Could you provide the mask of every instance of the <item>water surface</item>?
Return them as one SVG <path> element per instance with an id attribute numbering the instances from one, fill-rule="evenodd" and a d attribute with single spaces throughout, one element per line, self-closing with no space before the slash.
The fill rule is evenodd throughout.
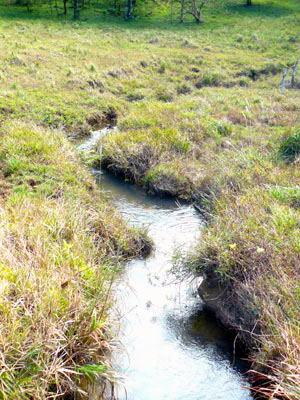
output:
<path id="1" fill-rule="evenodd" d="M 187 251 L 201 235 L 202 219 L 192 206 L 170 199 L 162 199 L 148 195 L 133 184 L 125 183 L 108 173 L 94 170 L 99 186 L 110 195 L 116 208 L 134 226 L 148 226 L 150 235 L 156 248 L 146 260 L 134 260 L 128 264 L 116 290 L 119 301 L 118 307 L 120 318 L 123 349 L 114 354 L 114 363 L 116 368 L 123 376 L 123 385 L 118 388 L 117 399 L 140 400 L 247 400 L 252 398 L 242 374 L 246 367 L 239 358 L 233 356 L 233 345 L 226 332 L 218 326 L 215 320 L 203 311 L 203 305 L 196 292 L 199 281 L 178 283 L 169 272 L 174 253 Z"/>

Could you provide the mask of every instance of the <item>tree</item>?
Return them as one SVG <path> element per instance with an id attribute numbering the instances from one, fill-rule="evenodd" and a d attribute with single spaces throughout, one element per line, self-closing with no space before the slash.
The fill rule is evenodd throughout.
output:
<path id="1" fill-rule="evenodd" d="M 197 23 L 199 23 L 203 22 L 202 17 L 202 10 L 206 2 L 206 0 L 178 0 L 178 1 L 180 5 L 180 20 L 181 24 L 183 22 L 184 14 L 185 13 L 192 15 L 195 19 Z"/>
<path id="2" fill-rule="evenodd" d="M 67 1 L 69 0 L 63 0 L 64 8 L 64 15 L 67 15 Z"/>
<path id="3" fill-rule="evenodd" d="M 247 6 L 251 6 L 252 4 L 252 0 L 246 0 L 246 4 Z"/>
<path id="4" fill-rule="evenodd" d="M 78 0 L 74 0 L 74 18 L 75 20 L 79 18 L 79 2 Z"/>
<path id="5" fill-rule="evenodd" d="M 184 21 L 185 4 L 185 2 L 187 0 L 178 0 L 178 1 L 180 4 L 180 23 L 183 23 Z"/>
<path id="6" fill-rule="evenodd" d="M 119 16 L 121 15 L 121 0 L 113 0 L 113 5 L 114 15 Z"/>
<path id="7" fill-rule="evenodd" d="M 132 18 L 133 18 L 136 5 L 136 0 L 125 0 L 125 19 L 128 20 Z"/>

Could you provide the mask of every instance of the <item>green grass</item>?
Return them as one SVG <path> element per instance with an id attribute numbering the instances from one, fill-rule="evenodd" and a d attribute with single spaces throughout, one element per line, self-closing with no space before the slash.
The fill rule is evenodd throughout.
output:
<path id="1" fill-rule="evenodd" d="M 13 349 L 24 349 L 25 331 L 32 326 L 39 327 L 28 343 L 28 352 L 35 359 L 41 332 L 40 316 L 51 314 L 49 296 L 54 296 L 57 309 L 54 319 L 54 327 L 69 303 L 79 298 L 79 319 L 85 324 L 93 308 L 86 307 L 98 281 L 108 282 L 118 255 L 137 254 L 142 245 L 138 234 L 128 230 L 118 218 L 113 223 L 108 203 L 99 203 L 93 183 L 75 159 L 72 149 L 63 136 L 85 135 L 109 122 L 110 117 L 116 113 L 118 130 L 104 138 L 101 158 L 97 151 L 88 156 L 88 163 L 99 164 L 155 193 L 180 197 L 194 202 L 210 213 L 207 226 L 193 256 L 185 265 L 191 274 L 212 273 L 230 290 L 226 293 L 233 301 L 224 304 L 225 312 L 231 312 L 230 304 L 244 305 L 260 335 L 254 338 L 253 369 L 272 382 L 263 392 L 271 398 L 299 399 L 300 376 L 297 367 L 300 361 L 299 340 L 299 176 L 298 171 L 299 89 L 300 79 L 297 74 L 295 89 L 288 89 L 291 71 L 300 50 L 300 6 L 295 0 L 271 1 L 254 0 L 253 7 L 245 7 L 242 0 L 226 2 L 210 1 L 204 9 L 204 24 L 197 25 L 189 18 L 185 24 L 169 23 L 169 11 L 166 6 L 146 19 L 147 5 L 138 18 L 130 23 L 87 8 L 76 23 L 70 17 L 58 18 L 45 7 L 27 13 L 24 7 L 0 6 L 0 37 L 2 41 L 0 79 L 0 120 L 4 134 L 1 138 L 0 157 L 2 169 L 1 192 L 5 206 L 2 221 L 4 237 L 18 261 L 3 258 L 3 276 L 15 282 L 16 272 L 9 276 L 10 262 L 23 271 L 19 261 L 33 252 L 32 263 L 34 284 L 26 279 L 17 297 L 26 309 L 19 333 L 18 306 L 11 307 L 12 298 L 8 298 L 6 307 L 12 313 L 3 326 L 12 333 L 8 348 L 12 350 L 11 366 L 19 358 Z M 33 391 L 45 372 L 40 363 L 33 362 L 18 390 Z M 45 300 L 27 321 L 26 296 L 35 296 Z M 87 366 L 95 363 L 82 355 L 74 370 L 93 374 Z M 286 91 L 279 92 L 284 67 L 289 67 Z M 61 275 L 70 293 L 65 301 L 64 289 L 55 283 Z M 85 264 L 90 266 L 82 279 L 73 272 L 85 269 Z M 41 271 L 45 281 L 51 276 L 49 287 L 43 284 L 36 271 Z M 94 239 L 101 237 L 101 245 L 95 249 Z M 64 385 L 62 390 L 68 387 L 68 381 L 59 375 Z M 7 388 L 15 377 L 7 376 Z"/>
<path id="2" fill-rule="evenodd" d="M 297 131 L 294 135 L 290 136 L 282 141 L 280 145 L 280 152 L 283 159 L 287 162 L 291 162 L 295 161 L 296 158 L 300 152 L 300 131 Z"/>
<path id="3" fill-rule="evenodd" d="M 77 391 L 83 375 L 90 380 L 97 375 L 108 380 L 113 379 L 113 372 L 108 359 L 112 328 L 108 313 L 113 300 L 111 285 L 123 259 L 139 255 L 148 245 L 143 235 L 128 228 L 110 207 L 105 198 L 100 194 L 88 172 L 80 166 L 79 159 L 61 131 L 45 129 L 35 125 L 10 121 L 1 126 L 0 157 L 3 174 L 1 178 L 0 270 L 1 294 L 0 308 L 2 355 L 0 385 L 0 397 L 4 399 L 43 399 Z M 92 368 L 96 362 L 98 368 Z"/>

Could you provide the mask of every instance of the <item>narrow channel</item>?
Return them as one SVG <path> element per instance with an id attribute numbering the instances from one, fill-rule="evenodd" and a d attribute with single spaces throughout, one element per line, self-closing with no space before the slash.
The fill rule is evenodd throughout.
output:
<path id="1" fill-rule="evenodd" d="M 173 255 L 187 251 L 200 238 L 203 222 L 199 214 L 190 204 L 181 204 L 173 199 L 164 199 L 148 195 L 144 191 L 133 184 L 125 182 L 105 171 L 95 170 L 93 172 L 101 189 L 108 193 L 119 212 L 131 224 L 138 227 L 147 226 L 154 245 L 154 250 L 147 259 L 138 259 L 128 263 L 116 289 L 120 319 L 122 349 L 114 353 L 114 366 L 124 379 L 117 390 L 117 400 L 248 400 L 252 398 L 243 374 L 247 368 L 244 362 L 233 354 L 233 344 L 227 333 L 217 324 L 213 317 L 204 312 L 202 303 L 197 294 L 197 287 L 200 281 L 178 283 L 170 273 Z"/>

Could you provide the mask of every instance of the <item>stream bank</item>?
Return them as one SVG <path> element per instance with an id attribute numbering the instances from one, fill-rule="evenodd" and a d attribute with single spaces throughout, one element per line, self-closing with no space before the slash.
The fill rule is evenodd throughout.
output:
<path id="1" fill-rule="evenodd" d="M 117 399 L 143 400 L 158 399 L 186 399 L 190 400 L 215 398 L 225 400 L 230 399 L 247 400 L 251 398 L 247 383 L 242 375 L 248 367 L 238 356 L 231 338 L 204 309 L 203 301 L 196 295 L 200 280 L 194 281 L 193 286 L 187 281 L 179 283 L 170 272 L 173 257 L 177 254 L 185 254 L 196 241 L 200 239 L 203 221 L 192 205 L 170 198 L 161 198 L 148 195 L 140 188 L 129 182 L 124 182 L 104 170 L 93 170 L 101 190 L 107 193 L 120 214 L 133 226 L 139 228 L 147 226 L 149 235 L 154 243 L 154 251 L 147 259 L 134 260 L 128 264 L 115 289 L 118 300 L 117 319 L 120 319 L 121 340 L 125 350 L 120 353 L 120 349 L 113 353 L 113 363 L 117 371 L 123 375 L 123 384 L 118 387 Z M 89 142 L 91 146 L 95 146 L 95 138 L 100 139 L 99 151 L 101 152 L 101 139 L 109 133 L 105 131 L 94 133 Z M 88 150 L 88 143 L 85 144 L 80 150 Z"/>
<path id="2" fill-rule="evenodd" d="M 110 285 L 120 261 L 140 256 L 142 250 L 150 247 L 146 235 L 128 226 L 102 195 L 89 171 L 83 167 L 77 154 L 61 130 L 52 130 L 30 123 L 8 120 L 2 121 L 0 144 L 0 217 L 0 283 L 1 289 L 0 312 L 1 363 L 0 386 L 0 398 L 9 400 L 26 399 L 74 398 L 79 377 L 110 376 L 110 371 L 107 352 L 112 340 L 108 328 L 110 321 Z"/>
<path id="3" fill-rule="evenodd" d="M 200 399 L 245 400 L 251 399 L 250 392 L 242 375 L 248 367 L 234 352 L 232 339 L 203 308 L 203 303 L 196 294 L 200 281 L 178 283 L 170 271 L 174 254 L 179 251 L 182 255 L 200 238 L 203 221 L 200 216 L 191 205 L 171 199 L 159 198 L 148 195 L 141 189 L 130 183 L 123 182 L 109 173 L 102 171 L 93 171 L 101 188 L 111 196 L 113 203 L 123 217 L 127 219 L 131 225 L 137 227 L 148 226 L 148 233 L 154 243 L 154 250 L 147 259 L 134 260 L 128 264 L 115 289 L 118 297 L 121 335 L 120 339 L 126 351 L 114 353 L 114 366 L 123 376 L 123 386 L 118 388 L 118 399 L 143 400 L 157 399 L 192 400 Z"/>
<path id="4" fill-rule="evenodd" d="M 89 139 L 78 148 L 82 151 L 89 152 L 84 156 L 95 171 L 107 171 L 107 176 L 116 176 L 116 182 L 120 179 L 138 186 L 137 192 L 142 189 L 151 196 L 158 196 L 161 200 L 165 198 L 171 201 L 180 201 L 186 204 L 192 204 L 201 215 L 205 224 L 210 216 L 208 211 L 212 206 L 213 196 L 210 190 L 208 181 L 202 183 L 201 187 L 193 188 L 192 193 L 190 183 L 180 187 L 178 180 L 164 174 L 164 170 L 157 177 L 158 181 L 154 184 L 144 181 L 143 176 L 150 167 L 148 160 L 154 155 L 145 148 L 141 153 L 137 152 L 136 156 L 128 154 L 118 157 L 118 162 L 108 154 L 105 145 L 111 142 L 110 137 L 120 133 L 116 127 L 107 127 L 93 133 Z M 260 329 L 257 323 L 257 315 L 252 313 L 249 294 L 241 291 L 240 287 L 227 281 L 223 281 L 213 267 L 205 270 L 198 291 L 207 311 L 214 314 L 221 325 L 226 329 L 234 333 L 236 337 L 236 343 L 245 348 L 245 354 L 253 350 L 254 342 L 252 333 L 259 334 Z M 186 259 L 179 257 L 180 261 L 185 265 Z M 193 246 L 197 242 L 196 237 Z M 114 156 L 116 156 L 116 148 Z M 123 161 L 126 157 L 126 162 Z"/>
<path id="5" fill-rule="evenodd" d="M 203 234 L 191 256 L 182 260 L 182 265 L 177 264 L 178 272 L 186 276 L 202 276 L 206 274 L 207 279 L 199 290 L 207 304 L 224 326 L 239 333 L 237 340 L 250 351 L 249 356 L 253 361 L 254 379 L 269 382 L 267 386 L 256 385 L 255 391 L 266 397 L 280 393 L 281 399 L 299 399 L 300 378 L 299 363 L 300 356 L 299 337 L 299 212 L 299 179 L 297 170 L 292 163 L 283 162 L 282 155 L 275 145 L 283 138 L 272 139 L 272 152 L 265 154 L 260 143 L 256 143 L 259 147 L 244 147 L 243 139 L 237 135 L 233 137 L 211 138 L 205 130 L 199 130 L 200 142 L 194 134 L 189 148 L 182 142 L 184 135 L 165 129 L 158 132 L 154 130 L 126 129 L 113 135 L 107 135 L 103 140 L 102 152 L 98 157 L 108 169 L 147 188 L 150 181 L 158 188 L 161 181 L 171 184 L 178 197 L 196 201 L 203 208 L 210 211 L 209 222 L 203 230 Z M 282 142 L 293 142 L 298 135 L 292 136 Z"/>

